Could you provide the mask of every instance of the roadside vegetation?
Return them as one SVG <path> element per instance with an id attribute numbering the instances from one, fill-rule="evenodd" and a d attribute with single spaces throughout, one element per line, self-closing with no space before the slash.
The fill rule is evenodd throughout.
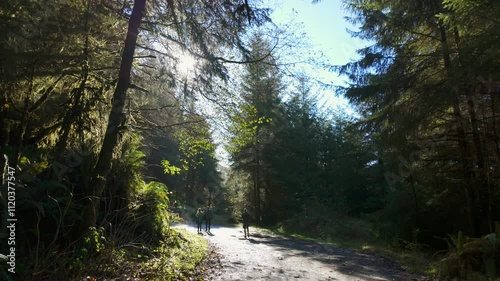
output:
<path id="1" fill-rule="evenodd" d="M 435 251 L 417 241 L 406 241 L 401 238 L 395 237 L 391 240 L 382 237 L 377 233 L 375 224 L 366 219 L 348 218 L 342 219 L 338 218 L 330 221 L 325 225 L 318 226 L 313 229 L 304 227 L 300 225 L 295 225 L 281 224 L 268 230 L 274 233 L 291 237 L 313 241 L 327 245 L 343 247 L 361 251 L 383 258 L 394 263 L 411 272 L 434 278 L 436 275 L 436 268 L 440 259 L 439 256 L 434 255 Z"/>
<path id="2" fill-rule="evenodd" d="M 370 45 L 357 51 L 360 57 L 340 66 L 319 60 L 306 43 L 306 36 L 292 25 L 280 26 L 273 24 L 265 1 L 231 0 L 200 1 L 118 0 L 16 0 L 0 2 L 0 163 L 3 170 L 0 197 L 0 280 L 77 280 L 83 277 L 158 280 L 187 280 L 208 251 L 204 239 L 171 228 L 176 212 L 188 220 L 197 208 L 213 207 L 216 217 L 213 223 L 238 224 L 244 207 L 248 209 L 254 218 L 253 225 L 270 228 L 287 235 L 301 235 L 390 257 L 416 272 L 425 272 L 443 280 L 490 281 L 500 279 L 500 39 L 500 1 L 482 0 L 343 0 L 350 21 L 359 28 L 351 35 L 369 41 Z M 315 81 L 307 69 L 333 71 L 349 80 L 344 86 Z M 324 107 L 321 102 L 324 93 L 346 97 L 350 113 Z M 16 233 L 7 229 L 8 219 L 15 219 Z M 16 252 L 15 267 L 4 254 Z M 14 233 L 16 246 L 3 242 Z"/>
<path id="3" fill-rule="evenodd" d="M 123 241 L 111 241 L 105 244 L 99 254 L 93 255 L 89 255 L 77 265 L 76 263 L 74 270 L 68 272 L 66 276 L 62 274 L 63 270 L 56 270 L 54 274 L 51 274 L 51 280 L 82 280 L 82 278 L 90 278 L 90 280 L 157 280 L 162 281 L 185 280 L 191 280 L 201 278 L 202 272 L 198 271 L 196 268 L 206 256 L 208 252 L 208 242 L 204 238 L 182 230 L 172 229 L 165 239 L 154 245 L 149 245 L 145 243 L 123 243 Z"/>

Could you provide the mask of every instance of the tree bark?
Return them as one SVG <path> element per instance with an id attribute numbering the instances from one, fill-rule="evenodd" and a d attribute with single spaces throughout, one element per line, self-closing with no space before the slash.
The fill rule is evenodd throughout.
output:
<path id="1" fill-rule="evenodd" d="M 474 234 L 478 236 L 487 231 L 483 225 L 481 218 L 485 217 L 484 212 L 484 208 L 488 208 L 488 200 L 485 200 L 484 196 L 488 196 L 487 187 L 488 186 L 485 165 L 485 160 L 482 141 L 480 135 L 480 123 L 477 117 L 476 104 L 473 99 L 473 87 L 465 82 L 460 91 L 465 95 L 467 105 L 466 109 L 469 116 L 469 120 L 472 134 L 472 142 L 475 152 L 476 159 L 472 162 L 475 169 L 471 170 L 474 174 L 474 180 L 472 188 L 474 189 L 475 197 L 473 202 L 472 202 L 475 215 Z M 463 60 L 465 55 L 464 51 L 461 47 L 461 40 L 458 29 L 459 28 L 455 27 L 453 29 L 456 48 L 458 55 L 459 65 L 467 65 Z M 463 81 L 467 81 L 468 71 L 463 69 Z"/>
<path id="2" fill-rule="evenodd" d="M 89 184 L 89 188 L 86 199 L 83 204 L 83 212 L 82 233 L 86 233 L 90 227 L 95 226 L 99 208 L 100 198 L 106 186 L 106 178 L 111 168 L 111 163 L 113 152 L 118 143 L 119 127 L 123 120 L 123 111 L 125 103 L 127 91 L 130 85 L 130 80 L 131 71 L 138 34 L 140 25 L 145 9 L 146 0 L 135 0 L 131 16 L 129 22 L 125 45 L 119 72 L 119 77 L 112 100 L 112 108 L 109 116 L 107 128 L 97 163 L 93 171 L 92 177 Z"/>
<path id="3" fill-rule="evenodd" d="M 469 224 L 472 232 L 476 235 L 479 230 L 477 219 L 477 211 L 474 207 L 474 204 L 476 195 L 473 186 L 473 174 L 469 157 L 469 150 L 466 138 L 464 122 L 460 107 L 460 101 L 457 93 L 454 101 L 453 108 L 454 124 L 457 137 L 457 142 L 463 169 L 464 177 L 466 209 Z M 448 77 L 451 77 L 451 66 L 450 49 L 445 28 L 441 22 L 438 27 L 439 29 L 443 55 L 443 65 Z"/>

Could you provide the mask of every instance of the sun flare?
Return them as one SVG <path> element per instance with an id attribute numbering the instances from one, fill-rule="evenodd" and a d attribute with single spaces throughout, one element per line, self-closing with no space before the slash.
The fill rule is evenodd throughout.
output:
<path id="1" fill-rule="evenodd" d="M 178 69 L 181 75 L 186 76 L 188 75 L 194 70 L 196 62 L 195 58 L 191 55 L 186 53 L 183 53 L 180 57 L 178 63 Z"/>

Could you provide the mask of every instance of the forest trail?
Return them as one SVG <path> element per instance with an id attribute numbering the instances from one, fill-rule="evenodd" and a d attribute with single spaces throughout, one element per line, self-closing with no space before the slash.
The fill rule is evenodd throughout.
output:
<path id="1" fill-rule="evenodd" d="M 220 268 L 211 268 L 205 280 L 225 281 L 230 280 L 234 281 L 265 280 L 307 280 L 324 281 L 331 280 L 360 281 L 399 280 L 403 281 L 426 280 L 425 278 L 407 272 L 400 267 L 381 258 L 357 251 L 335 246 L 323 245 L 315 242 L 258 232 L 250 227 L 250 239 L 244 240 L 243 229 L 232 227 L 212 226 L 211 233 L 203 232 L 204 236 L 215 249 L 216 253 L 220 255 Z M 174 227 L 183 228 L 196 234 L 196 225 L 187 224 L 181 224 Z"/>

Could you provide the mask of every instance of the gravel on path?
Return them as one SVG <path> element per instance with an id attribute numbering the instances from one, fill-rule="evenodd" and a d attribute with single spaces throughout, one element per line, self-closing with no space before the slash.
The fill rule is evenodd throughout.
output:
<path id="1" fill-rule="evenodd" d="M 408 272 L 397 265 L 375 256 L 366 253 L 337 246 L 326 245 L 315 242 L 269 234 L 250 230 L 251 238 L 244 239 L 243 229 L 232 227 L 213 226 L 210 233 L 204 232 L 203 234 L 210 243 L 210 251 L 209 256 L 202 266 L 204 273 L 204 280 L 223 281 L 278 280 L 309 280 L 320 281 L 324 280 L 367 281 L 393 280 L 402 281 L 424 281 L 426 278 Z M 196 234 L 195 225 L 182 224 L 175 227 L 184 228 Z"/>

